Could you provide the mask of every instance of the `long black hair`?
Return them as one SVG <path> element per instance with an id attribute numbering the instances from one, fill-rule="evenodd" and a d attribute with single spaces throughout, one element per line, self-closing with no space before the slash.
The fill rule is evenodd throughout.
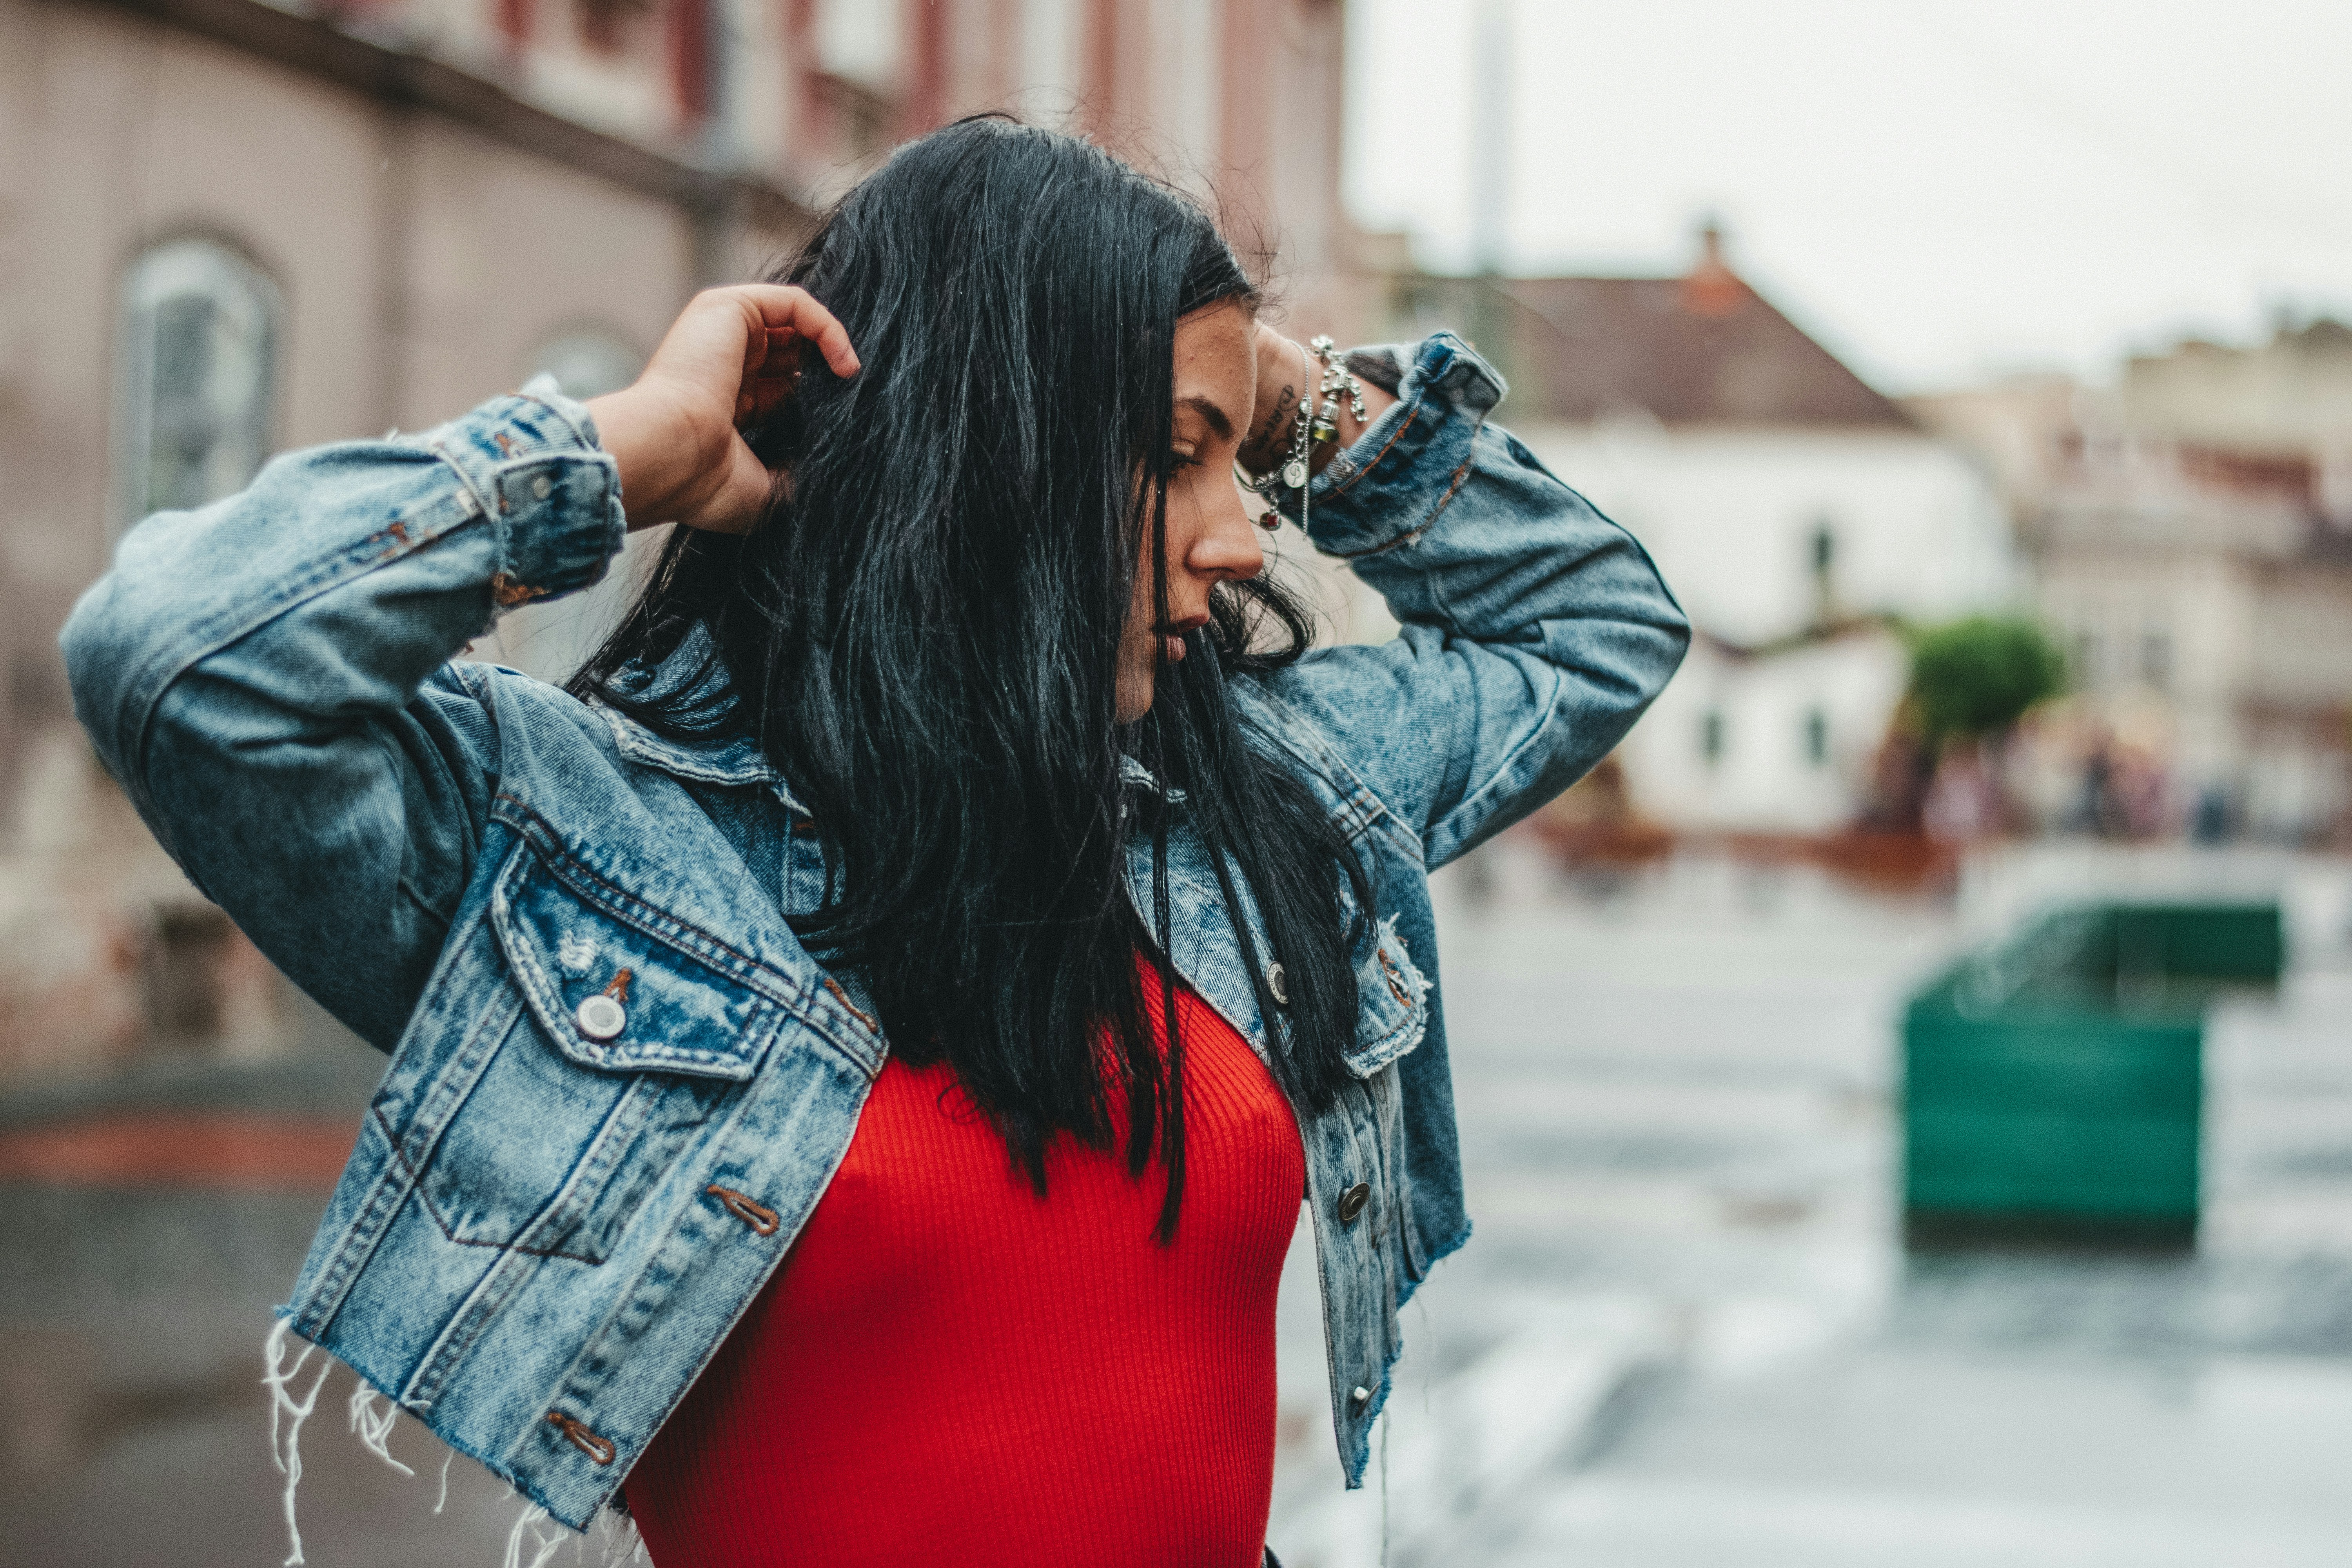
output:
<path id="1" fill-rule="evenodd" d="M 1339 1092 L 1358 1019 L 1353 960 L 1370 899 L 1347 838 L 1268 734 L 1253 730 L 1226 685 L 1299 658 L 1313 625 L 1301 601 L 1266 579 L 1220 584 L 1182 661 L 1159 663 L 1155 706 L 1129 726 L 1115 710 L 1119 647 L 1140 564 L 1152 569 L 1156 625 L 1168 616 L 1163 539 L 1172 430 L 1173 338 L 1180 317 L 1224 300 L 1257 306 L 1251 280 L 1200 206 L 1082 140 L 986 117 L 958 123 L 904 147 L 841 201 L 775 280 L 803 286 L 843 321 L 865 368 L 845 382 L 808 355 L 797 394 L 750 439 L 782 478 L 766 512 L 745 537 L 675 530 L 634 610 L 571 684 L 667 734 L 751 734 L 819 824 L 827 860 L 823 906 L 793 921 L 814 954 L 862 973 L 893 1050 L 915 1066 L 945 1060 L 1041 1193 L 1049 1142 L 1060 1131 L 1108 1149 L 1124 1131 L 1129 1168 L 1139 1177 L 1156 1151 L 1168 1180 L 1156 1234 L 1172 1239 L 1184 1184 L 1182 1056 L 1171 963 L 1167 833 L 1179 813 L 1200 833 L 1256 994 L 1275 1071 L 1295 1104 L 1320 1110 Z M 644 678 L 700 627 L 725 678 L 726 698 L 697 706 L 653 696 Z M 1152 854 L 1148 919 L 1128 892 L 1129 846 L 1148 837 Z M 1272 952 L 1260 953 L 1240 909 L 1244 886 L 1262 915 Z M 1281 963 L 1288 1005 L 1277 1005 L 1264 973 Z M 1156 1007 L 1169 1045 L 1163 1057 L 1149 1026 Z"/>

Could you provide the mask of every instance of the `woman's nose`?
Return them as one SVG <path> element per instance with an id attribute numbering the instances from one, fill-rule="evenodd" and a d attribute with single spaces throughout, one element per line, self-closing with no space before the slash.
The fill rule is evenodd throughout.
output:
<path id="1" fill-rule="evenodd" d="M 1256 576 L 1264 568 L 1263 536 L 1237 483 L 1226 489 L 1221 503 L 1209 508 L 1203 531 L 1189 554 L 1187 564 L 1197 574 L 1230 579 L 1245 579 Z"/>

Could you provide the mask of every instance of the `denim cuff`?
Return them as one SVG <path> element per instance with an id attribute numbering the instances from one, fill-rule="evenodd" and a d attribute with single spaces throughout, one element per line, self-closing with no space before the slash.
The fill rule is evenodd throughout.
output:
<path id="1" fill-rule="evenodd" d="M 573 592 L 598 582 L 626 537 L 616 462 L 599 448 L 593 421 L 584 406 L 557 393 L 552 378 L 541 376 L 513 395 L 497 398 L 420 438 L 456 469 L 496 533 L 498 565 L 491 585 L 499 610 Z"/>
<path id="2" fill-rule="evenodd" d="M 1319 551 L 1344 558 L 1372 554 L 1412 542 L 1429 527 L 1469 474 L 1476 432 L 1507 389 L 1499 374 L 1452 332 L 1440 331 L 1418 344 L 1357 353 L 1383 354 L 1401 370 L 1397 403 L 1309 482 L 1307 533 Z M 1297 521 L 1298 497 L 1286 495 L 1278 510 Z"/>

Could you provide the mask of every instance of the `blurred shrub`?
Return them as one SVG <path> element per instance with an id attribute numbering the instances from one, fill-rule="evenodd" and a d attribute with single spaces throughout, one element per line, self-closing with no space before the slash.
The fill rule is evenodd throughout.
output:
<path id="1" fill-rule="evenodd" d="M 2018 617 L 1979 616 L 1910 632 L 1912 669 L 1906 702 L 1921 738 L 1932 748 L 1944 740 L 1997 734 L 2009 729 L 2032 707 L 2064 689 L 2064 657 L 2036 623 Z"/>

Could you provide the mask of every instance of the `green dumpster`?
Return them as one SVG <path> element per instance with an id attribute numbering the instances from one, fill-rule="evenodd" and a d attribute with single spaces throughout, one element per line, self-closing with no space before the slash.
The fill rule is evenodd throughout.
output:
<path id="1" fill-rule="evenodd" d="M 2036 1238 L 2167 1246 L 2193 1244 L 2199 1215 L 2203 1014 L 2220 990 L 2276 984 L 2284 952 L 2277 904 L 2132 904 L 2089 905 L 2049 911 L 1940 973 L 1911 999 L 1905 1020 L 1906 1231 L 1914 1244 Z"/>

